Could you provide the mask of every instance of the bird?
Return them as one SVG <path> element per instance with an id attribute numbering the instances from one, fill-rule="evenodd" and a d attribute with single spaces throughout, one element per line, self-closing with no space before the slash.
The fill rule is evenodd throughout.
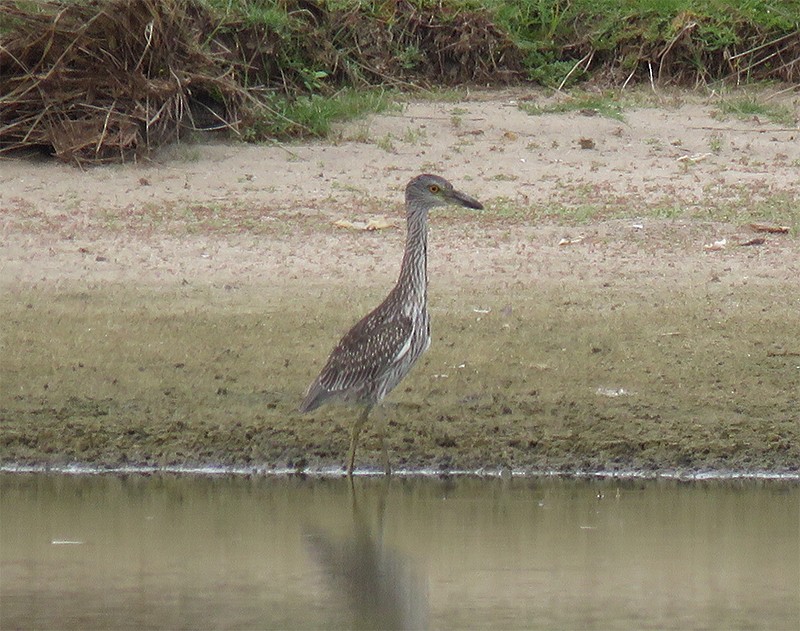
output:
<path id="1" fill-rule="evenodd" d="M 483 210 L 482 204 L 472 197 L 455 189 L 449 181 L 437 175 L 421 174 L 410 180 L 405 189 L 407 233 L 401 267 L 396 283 L 383 302 L 357 322 L 341 339 L 331 352 L 323 368 L 308 388 L 299 409 L 301 413 L 311 412 L 326 402 L 337 400 L 356 404 L 362 408 L 352 427 L 346 469 L 347 475 L 352 478 L 359 434 L 373 408 L 378 404 L 399 384 L 430 345 L 430 320 L 427 301 L 428 276 L 427 271 L 428 213 L 434 207 L 452 204 L 478 210 Z M 381 428 L 380 436 L 385 475 L 391 472 L 384 434 Z"/>

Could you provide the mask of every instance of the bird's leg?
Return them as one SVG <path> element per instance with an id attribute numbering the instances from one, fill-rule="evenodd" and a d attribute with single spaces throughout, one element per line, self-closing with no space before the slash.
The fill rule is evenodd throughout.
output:
<path id="1" fill-rule="evenodd" d="M 385 434 L 386 434 L 385 423 L 381 423 L 379 431 L 380 443 L 381 443 L 382 457 L 384 469 L 384 473 L 387 477 L 391 475 L 391 469 Z"/>
<path id="2" fill-rule="evenodd" d="M 391 469 L 388 450 L 386 440 L 386 436 L 388 425 L 388 417 L 385 406 L 378 406 L 378 418 L 376 423 L 375 423 L 380 443 L 384 473 L 387 477 L 391 475 Z"/>
<path id="3" fill-rule="evenodd" d="M 348 462 L 347 473 L 348 477 L 352 477 L 354 467 L 355 453 L 359 434 L 370 413 L 371 406 L 365 406 L 355 422 L 352 429 L 350 446 L 347 461 Z"/>

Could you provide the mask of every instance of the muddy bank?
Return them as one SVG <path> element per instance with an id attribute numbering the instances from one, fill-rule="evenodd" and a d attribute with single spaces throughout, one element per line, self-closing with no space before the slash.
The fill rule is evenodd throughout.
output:
<path id="1" fill-rule="evenodd" d="M 622 225 L 595 227 L 596 236 L 571 248 L 556 245 L 552 229 L 529 229 L 524 244 L 483 226 L 494 246 L 475 249 L 455 266 L 474 267 L 459 283 L 434 281 L 431 293 L 434 341 L 429 352 L 389 400 L 378 421 L 387 423 L 392 462 L 398 468 L 446 470 L 509 467 L 520 471 L 675 470 L 797 471 L 800 461 L 798 309 L 800 290 L 795 279 L 774 272 L 776 263 L 798 253 L 794 240 L 779 248 L 711 257 L 680 247 L 665 252 L 656 246 L 675 225 L 652 223 L 645 232 Z M 4 293 L 0 307 L 5 324 L 0 453 L 2 463 L 122 465 L 226 465 L 300 469 L 336 466 L 343 461 L 354 411 L 344 406 L 325 407 L 306 417 L 295 412 L 305 388 L 342 332 L 382 296 L 393 279 L 391 264 L 355 288 L 347 277 L 311 287 L 292 281 L 235 283 L 220 277 L 207 284 L 202 277 L 151 284 L 64 281 L 56 287 L 29 285 Z M 363 468 L 380 466 L 376 433 L 366 429 L 358 461 Z M 463 231 L 464 225 L 440 225 L 433 247 Z M 388 242 L 387 261 L 400 245 L 400 236 L 386 233 L 371 239 Z M 632 237 L 653 256 L 624 257 Z M 448 267 L 445 245 L 431 275 Z M 242 265 L 261 252 L 240 253 Z"/>
<path id="2" fill-rule="evenodd" d="M 386 294 L 396 276 L 403 243 L 401 192 L 407 178 L 421 171 L 438 171 L 487 205 L 482 215 L 444 208 L 432 216 L 430 263 L 433 344 L 428 354 L 390 397 L 383 415 L 395 468 L 442 470 L 510 467 L 519 471 L 714 470 L 796 472 L 800 466 L 800 243 L 797 239 L 800 149 L 793 131 L 761 120 L 719 121 L 712 102 L 673 94 L 668 106 L 636 108 L 622 122 L 575 113 L 530 117 L 506 94 L 466 102 L 409 104 L 403 114 L 379 117 L 345 128 L 338 143 L 276 147 L 197 144 L 157 163 L 81 171 L 40 161 L 7 161 L 0 172 L 3 246 L 1 254 L 0 464 L 227 465 L 297 469 L 338 466 L 344 461 L 353 409 L 327 406 L 306 417 L 295 412 L 305 389 L 342 333 Z M 358 465 L 377 468 L 379 457 L 375 432 L 365 431 Z M 372 220 L 389 227 L 371 232 L 337 227 Z M 788 233 L 754 233 L 752 222 L 789 227 Z"/>

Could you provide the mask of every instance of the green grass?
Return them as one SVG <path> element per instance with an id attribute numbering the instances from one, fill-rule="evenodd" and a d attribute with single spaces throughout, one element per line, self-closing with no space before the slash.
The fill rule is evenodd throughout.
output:
<path id="1" fill-rule="evenodd" d="M 701 85 L 729 80 L 738 84 L 761 80 L 798 81 L 797 64 L 789 63 L 795 55 L 796 34 L 800 29 L 800 0 L 455 0 L 412 0 L 404 4 L 375 0 L 165 0 L 159 5 L 186 18 L 187 44 L 200 66 L 187 68 L 188 76 L 212 70 L 204 88 L 193 78 L 192 97 L 231 107 L 227 118 L 237 123 L 247 141 L 328 136 L 334 123 L 385 110 L 394 99 L 417 98 L 447 102 L 463 99 L 472 84 L 536 83 L 561 89 L 591 78 L 595 85 L 620 87 L 639 83 Z M 612 95 L 578 96 L 554 105 L 523 105 L 530 114 L 590 109 L 603 116 L 623 121 L 622 102 Z M 787 108 L 749 98 L 722 99 L 721 116 L 760 117 L 782 125 L 796 124 L 794 114 Z M 11 33 L 24 21 L 19 15 L 56 12 L 60 4 L 17 1 L 0 4 L 0 32 Z M 135 59 L 111 59 L 119 68 L 137 64 Z M 383 91 L 386 85 L 412 93 L 411 97 Z M 70 0 L 71 4 L 93 6 L 88 0 Z M 223 93 L 221 76 L 232 81 Z M 108 50 L 94 54 L 103 60 Z M 453 126 L 460 124 L 454 113 Z"/>
<path id="2" fill-rule="evenodd" d="M 423 100 L 427 102 L 458 103 L 469 98 L 470 94 L 470 90 L 466 88 L 440 87 L 432 86 L 434 87 L 423 87 L 406 96 L 403 100 Z"/>
<path id="3" fill-rule="evenodd" d="M 646 260 L 635 268 L 647 282 L 595 283 L 561 266 L 552 274 L 517 276 L 511 293 L 505 284 L 475 279 L 435 287 L 436 337 L 426 357 L 393 396 L 392 456 L 419 468 L 440 460 L 436 436 L 457 435 L 459 449 L 447 449 L 455 467 L 476 469 L 497 456 L 516 466 L 550 467 L 554 462 L 574 463 L 605 456 L 610 445 L 623 445 L 610 466 L 632 466 L 647 448 L 643 464 L 670 466 L 693 452 L 701 469 L 719 456 L 729 469 L 737 463 L 756 469 L 798 462 L 798 425 L 793 411 L 800 377 L 795 356 L 770 355 L 769 351 L 795 351 L 797 285 L 768 275 L 738 287 L 700 281 L 701 274 L 650 274 Z M 298 291 L 292 283 L 244 280 L 234 292 L 212 278 L 155 287 L 110 282 L 91 287 L 79 282 L 21 288 L 0 295 L 0 315 L 5 325 L 0 345 L 0 417 L 2 421 L 1 461 L 62 464 L 78 462 L 100 465 L 231 464 L 274 467 L 296 462 L 341 463 L 353 417 L 351 410 L 328 407 L 301 419 L 297 403 L 333 343 L 383 290 L 378 282 L 356 290 L 345 283 L 318 281 L 313 291 Z M 636 399 L 597 397 L 597 387 L 625 387 Z M 580 247 L 563 252 L 578 264 L 586 259 Z M 366 438 L 360 459 L 379 458 Z M 479 304 L 491 311 L 480 319 L 467 305 Z M 732 449 L 728 435 L 754 450 Z M 445 382 L 432 375 L 450 373 Z M 529 436 L 537 440 L 533 455 Z M 521 441 L 513 448 L 509 436 Z"/>
<path id="4" fill-rule="evenodd" d="M 721 117 L 733 116 L 740 119 L 749 120 L 754 118 L 763 119 L 782 126 L 797 126 L 797 118 L 794 112 L 787 106 L 767 102 L 754 95 L 746 95 L 722 99 L 719 108 Z"/>
<path id="5" fill-rule="evenodd" d="M 370 113 L 378 113 L 400 108 L 387 91 L 381 90 L 360 91 L 353 89 L 344 89 L 331 96 L 325 96 L 317 94 L 303 95 L 292 99 L 281 95 L 276 95 L 267 100 L 254 119 L 247 127 L 244 136 L 244 140 L 263 140 L 269 138 L 285 139 L 290 138 L 324 137 L 329 134 L 334 123 L 348 121 Z"/>
<path id="6" fill-rule="evenodd" d="M 355 36 L 341 30 L 325 36 L 323 22 L 309 20 L 308 10 L 286 0 L 202 0 L 230 23 L 265 29 L 280 41 L 275 53 L 288 81 L 305 93 L 294 98 L 276 97 L 268 99 L 263 115 L 254 119 L 248 138 L 328 135 L 333 121 L 356 117 L 367 111 L 381 111 L 370 106 L 353 105 L 353 96 L 325 96 L 354 80 L 375 82 L 364 69 L 377 67 L 375 57 L 360 59 L 360 50 L 380 31 L 400 29 L 411 12 L 434 16 L 443 28 L 453 24 L 455 17 L 482 14 L 513 42 L 519 54 L 523 78 L 551 87 L 569 86 L 613 68 L 617 86 L 626 75 L 635 82 L 656 80 L 698 83 L 736 74 L 737 82 L 779 70 L 767 55 L 769 48 L 761 46 L 800 29 L 800 0 L 735 0 L 723 3 L 716 0 L 523 0 L 415 0 L 403 9 L 377 0 L 318 0 L 323 15 L 350 14 Z M 418 32 L 398 30 L 388 42 L 389 50 L 370 53 L 397 61 L 398 70 L 407 75 L 379 77 L 377 81 L 420 88 L 416 95 L 427 100 L 451 101 L 463 98 L 465 90 L 431 74 L 429 42 L 420 40 Z M 554 105 L 523 107 L 532 114 L 588 109 L 617 120 L 623 120 L 622 105 L 611 96 L 585 96 Z M 756 115 L 787 125 L 792 112 L 762 104 L 732 101 L 722 105 L 722 113 L 744 117 Z M 319 37 L 330 42 L 336 54 L 318 57 L 319 48 L 307 43 Z"/>
<path id="7" fill-rule="evenodd" d="M 800 234 L 800 196 L 787 193 L 774 194 L 764 198 L 755 198 L 747 187 L 742 186 L 738 191 L 734 191 L 731 197 L 727 199 L 712 200 L 694 213 L 694 217 L 739 225 L 754 223 L 763 223 L 790 227 L 791 234 L 796 235 Z"/>
<path id="8" fill-rule="evenodd" d="M 396 152 L 396 147 L 394 143 L 394 137 L 390 132 L 375 141 L 376 146 L 382 150 L 388 153 L 392 153 Z"/>
<path id="9" fill-rule="evenodd" d="M 571 73 L 569 80 L 573 83 L 586 77 L 610 58 L 614 58 L 618 67 L 624 72 L 638 73 L 638 78 L 646 80 L 649 71 L 645 62 L 655 60 L 656 66 L 677 64 L 677 71 L 683 65 L 700 77 L 730 73 L 732 68 L 741 72 L 746 80 L 754 70 L 764 70 L 770 62 L 758 56 L 757 46 L 794 32 L 800 27 L 800 0 L 735 0 L 728 2 L 712 0 L 575 0 L 568 2 L 557 0 L 487 0 L 482 6 L 489 6 L 498 23 L 524 52 L 526 68 L 530 79 L 556 87 Z M 741 55 L 727 63 L 734 54 Z"/>
<path id="10" fill-rule="evenodd" d="M 592 94 L 578 93 L 569 97 L 565 100 L 554 103 L 542 105 L 531 103 L 520 103 L 519 108 L 531 115 L 539 115 L 551 113 L 559 113 L 581 111 L 598 114 L 605 117 L 624 122 L 623 107 L 619 96 L 608 92 L 600 95 Z"/>
<path id="11" fill-rule="evenodd" d="M 673 200 L 653 200 L 649 202 L 639 198 L 631 198 L 623 202 L 614 197 L 604 198 L 596 193 L 590 195 L 588 188 L 586 197 L 596 200 L 591 203 L 576 203 L 572 201 L 555 200 L 542 204 L 523 205 L 508 197 L 499 197 L 489 200 L 480 216 L 485 218 L 509 219 L 571 226 L 581 226 L 600 221 L 644 219 L 667 220 L 693 220 L 719 222 L 739 226 L 754 223 L 762 223 L 789 227 L 792 235 L 800 235 L 800 197 L 789 193 L 767 194 L 763 191 L 754 191 L 745 187 L 721 190 L 711 186 L 705 193 L 704 199 L 688 204 L 682 204 Z"/>

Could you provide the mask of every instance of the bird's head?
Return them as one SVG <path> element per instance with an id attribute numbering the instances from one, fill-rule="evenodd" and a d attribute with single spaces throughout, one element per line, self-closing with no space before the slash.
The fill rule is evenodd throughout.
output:
<path id="1" fill-rule="evenodd" d="M 443 178 L 432 174 L 423 174 L 411 179 L 406 188 L 406 200 L 410 208 L 421 208 L 426 209 L 436 206 L 441 206 L 452 204 L 479 210 L 483 208 L 482 204 L 470 196 L 455 189 L 450 182 Z"/>

